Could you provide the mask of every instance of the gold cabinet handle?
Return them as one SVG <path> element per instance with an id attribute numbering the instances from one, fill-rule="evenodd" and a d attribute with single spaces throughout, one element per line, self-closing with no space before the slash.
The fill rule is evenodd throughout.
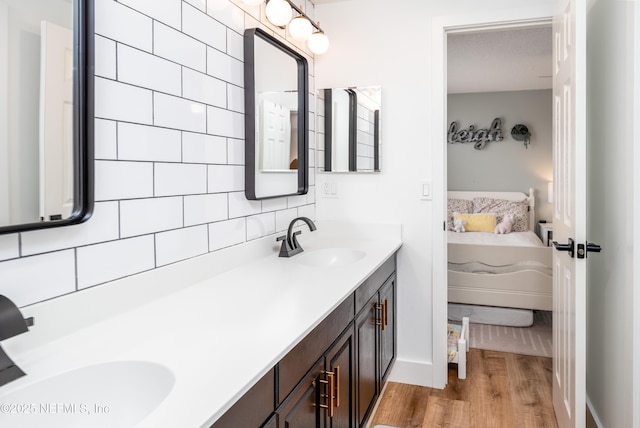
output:
<path id="1" fill-rule="evenodd" d="M 328 393 L 322 395 L 328 399 L 328 404 L 319 404 L 319 407 L 324 408 L 328 410 L 328 415 L 331 419 L 333 417 L 335 408 L 335 396 L 334 392 L 335 386 L 334 372 L 325 371 L 324 373 L 328 379 L 326 380 L 320 380 L 320 383 L 328 385 L 326 388 Z"/>
<path id="2" fill-rule="evenodd" d="M 340 381 L 341 383 L 340 374 L 340 366 L 335 366 L 334 370 L 334 374 L 336 379 L 336 390 L 335 394 L 336 400 L 336 407 L 340 407 Z"/>
<path id="3" fill-rule="evenodd" d="M 388 299 L 385 298 L 384 305 L 383 313 L 384 315 L 384 326 L 387 326 L 388 324 Z M 383 328 L 384 330 L 384 327 Z"/>
<path id="4" fill-rule="evenodd" d="M 383 326 L 384 329 L 384 306 L 385 305 L 376 303 L 374 306 L 376 313 L 374 317 L 375 319 L 375 325 L 382 326 Z M 380 315 L 378 318 L 377 311 L 380 311 Z"/>

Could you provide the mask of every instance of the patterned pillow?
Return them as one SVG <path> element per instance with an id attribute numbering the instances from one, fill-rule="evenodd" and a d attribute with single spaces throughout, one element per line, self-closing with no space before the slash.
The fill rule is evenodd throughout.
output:
<path id="1" fill-rule="evenodd" d="M 514 224 L 512 230 L 514 232 L 520 232 L 529 230 L 529 223 L 528 200 L 524 199 L 521 201 L 513 201 L 501 199 L 487 198 L 473 198 L 473 213 L 495 213 L 497 223 L 501 222 L 505 214 L 512 214 L 514 217 Z"/>
<path id="2" fill-rule="evenodd" d="M 469 213 L 473 212 L 473 200 L 457 199 L 448 199 L 447 212 L 447 229 L 451 231 L 454 229 L 453 218 L 454 212 L 463 213 L 461 214 Z"/>

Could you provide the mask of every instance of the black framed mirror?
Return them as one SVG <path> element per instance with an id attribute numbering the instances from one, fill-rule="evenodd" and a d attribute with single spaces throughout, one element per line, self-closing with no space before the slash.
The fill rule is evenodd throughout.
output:
<path id="1" fill-rule="evenodd" d="M 94 60 L 93 47 L 93 0 L 0 0 L 0 64 L 7 64 L 0 68 L 0 234 L 71 225 L 87 220 L 93 211 L 93 91 Z"/>
<path id="2" fill-rule="evenodd" d="M 319 138 L 318 155 L 318 170 L 324 172 L 380 172 L 380 131 L 381 87 L 377 86 L 364 87 L 332 88 L 319 90 L 317 94 L 317 118 Z"/>
<path id="3" fill-rule="evenodd" d="M 256 28 L 246 30 L 244 36 L 245 60 L 244 68 L 245 80 L 245 194 L 248 199 L 255 200 L 303 194 L 308 192 L 308 137 L 309 133 L 308 114 L 308 64 L 303 56 L 274 38 L 263 30 Z"/>

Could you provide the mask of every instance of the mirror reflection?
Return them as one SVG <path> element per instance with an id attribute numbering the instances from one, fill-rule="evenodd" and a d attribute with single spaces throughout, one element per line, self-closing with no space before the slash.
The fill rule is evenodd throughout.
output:
<path id="1" fill-rule="evenodd" d="M 247 144 L 246 157 L 246 194 L 248 199 L 260 199 L 280 196 L 307 193 L 308 162 L 306 155 L 308 144 L 308 125 L 307 64 L 305 59 L 300 55 L 259 29 L 250 29 L 245 32 L 245 52 L 246 140 Z"/>
<path id="2" fill-rule="evenodd" d="M 369 87 L 335 88 L 318 90 L 317 98 L 318 167 L 320 171 L 329 172 L 380 172 L 380 121 L 381 89 L 379 85 Z"/>
<path id="3" fill-rule="evenodd" d="M 77 87 L 78 55 L 73 47 L 86 39 L 76 38 L 74 24 L 80 15 L 71 0 L 0 0 L 0 233 L 52 226 L 57 223 L 67 224 L 69 219 L 81 221 L 87 215 L 79 205 L 77 192 L 80 185 L 76 181 L 76 162 L 79 158 L 75 145 L 79 136 L 75 128 L 84 116 L 77 101 L 82 98 Z"/>

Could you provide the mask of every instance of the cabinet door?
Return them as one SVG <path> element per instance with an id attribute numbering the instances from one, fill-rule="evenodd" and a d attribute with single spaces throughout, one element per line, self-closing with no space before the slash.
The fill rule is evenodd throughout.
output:
<path id="1" fill-rule="evenodd" d="M 383 316 L 382 317 L 382 324 L 380 328 L 380 371 L 381 381 L 380 385 L 382 385 L 388 375 L 395 356 L 395 336 L 396 332 L 395 325 L 395 288 L 396 282 L 394 275 L 380 290 L 380 302 L 382 305 Z"/>
<path id="2" fill-rule="evenodd" d="M 354 428 L 356 423 L 355 412 L 355 348 L 353 323 L 338 340 L 334 346 L 327 353 L 327 370 L 333 374 L 335 382 L 333 385 L 334 389 L 333 405 L 334 404 L 333 416 L 327 418 L 327 423 L 330 428 Z"/>
<path id="3" fill-rule="evenodd" d="M 358 426 L 363 426 L 375 402 L 378 390 L 378 375 L 377 362 L 378 348 L 377 343 L 378 337 L 377 332 L 378 328 L 377 323 L 379 311 L 378 306 L 378 294 L 376 293 L 365 305 L 363 311 L 357 316 L 355 325 L 356 331 L 357 355 L 356 375 L 357 391 L 357 408 Z"/>
<path id="4" fill-rule="evenodd" d="M 324 363 L 324 357 L 317 362 L 294 390 L 289 397 L 279 408 L 278 412 L 279 428 L 325 428 L 324 413 L 319 407 L 321 391 L 326 389 L 318 382 L 323 379 Z"/>

